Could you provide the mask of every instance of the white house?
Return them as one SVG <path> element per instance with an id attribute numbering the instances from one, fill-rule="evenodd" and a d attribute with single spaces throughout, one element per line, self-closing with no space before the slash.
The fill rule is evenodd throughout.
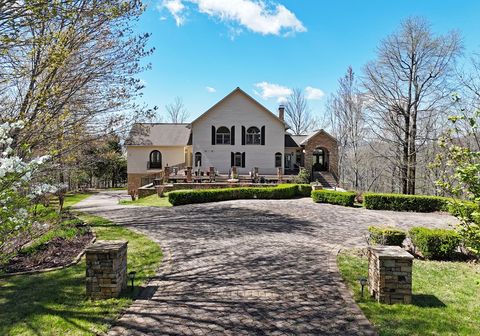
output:
<path id="1" fill-rule="evenodd" d="M 284 107 L 280 106 L 277 116 L 241 89 L 237 88 L 189 124 L 147 123 L 134 125 L 127 141 L 127 153 L 129 189 L 133 189 L 150 182 L 152 178 L 167 166 L 181 170 L 189 166 L 205 171 L 212 167 L 221 174 L 228 174 L 233 166 L 239 174 L 247 174 L 256 167 L 260 175 L 275 175 L 279 167 L 285 175 L 298 173 L 299 167 L 304 166 L 313 173 L 322 171 L 330 172 L 336 177 L 337 167 L 337 141 L 322 129 L 310 135 L 295 136 L 288 133 L 288 126 L 284 120 Z"/>

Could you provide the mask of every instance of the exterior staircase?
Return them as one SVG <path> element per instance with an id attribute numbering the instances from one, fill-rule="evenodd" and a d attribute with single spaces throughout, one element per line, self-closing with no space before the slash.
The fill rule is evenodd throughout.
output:
<path id="1" fill-rule="evenodd" d="M 312 179 L 312 181 L 316 182 L 317 181 L 325 188 L 334 188 L 338 185 L 338 181 L 332 173 L 325 171 L 319 172 L 321 171 L 315 171 L 317 172 L 313 172 Z"/>

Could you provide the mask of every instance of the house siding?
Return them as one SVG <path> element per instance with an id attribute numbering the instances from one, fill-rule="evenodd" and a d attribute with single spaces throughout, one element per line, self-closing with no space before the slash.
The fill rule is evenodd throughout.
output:
<path id="1" fill-rule="evenodd" d="M 284 142 L 285 126 L 281 121 L 263 109 L 246 96 L 240 93 L 236 93 L 226 99 L 216 106 L 205 115 L 198 119 L 192 124 L 193 140 L 192 153 L 202 152 L 202 170 L 212 166 L 221 173 L 228 173 L 231 167 L 231 152 L 245 153 L 245 168 L 240 167 L 236 170 L 241 174 L 246 174 L 257 166 L 260 174 L 276 174 L 275 157 L 276 152 L 284 153 Z M 217 129 L 222 126 L 230 128 L 235 125 L 235 145 L 212 145 L 212 125 Z M 242 126 L 247 128 L 254 126 L 261 130 L 265 126 L 265 145 L 242 145 Z"/>
<path id="2" fill-rule="evenodd" d="M 149 174 L 162 169 L 151 170 L 147 168 L 147 164 L 151 151 L 156 150 L 160 151 L 162 155 L 162 168 L 167 165 L 172 166 L 186 162 L 185 161 L 185 147 L 181 146 L 127 146 L 127 174 Z"/>

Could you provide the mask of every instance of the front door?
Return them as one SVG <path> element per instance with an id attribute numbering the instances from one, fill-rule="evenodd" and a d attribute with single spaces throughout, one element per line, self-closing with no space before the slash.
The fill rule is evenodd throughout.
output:
<path id="1" fill-rule="evenodd" d="M 312 170 L 315 172 L 316 171 L 328 171 L 328 153 L 325 149 L 318 148 L 314 150 L 313 155 L 314 157 Z"/>

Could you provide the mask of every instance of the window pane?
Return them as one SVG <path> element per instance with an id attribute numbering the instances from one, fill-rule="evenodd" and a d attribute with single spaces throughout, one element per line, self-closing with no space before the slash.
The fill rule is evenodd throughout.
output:
<path id="1" fill-rule="evenodd" d="M 230 144 L 230 134 L 224 134 L 223 137 L 224 137 L 223 144 Z"/>
<path id="2" fill-rule="evenodd" d="M 216 140 L 217 144 L 223 144 L 223 138 L 222 134 L 217 134 L 216 136 Z"/>
<path id="3" fill-rule="evenodd" d="M 235 154 L 235 166 L 237 167 L 241 167 L 242 165 L 242 157 L 240 153 L 236 153 L 238 154 Z"/>

